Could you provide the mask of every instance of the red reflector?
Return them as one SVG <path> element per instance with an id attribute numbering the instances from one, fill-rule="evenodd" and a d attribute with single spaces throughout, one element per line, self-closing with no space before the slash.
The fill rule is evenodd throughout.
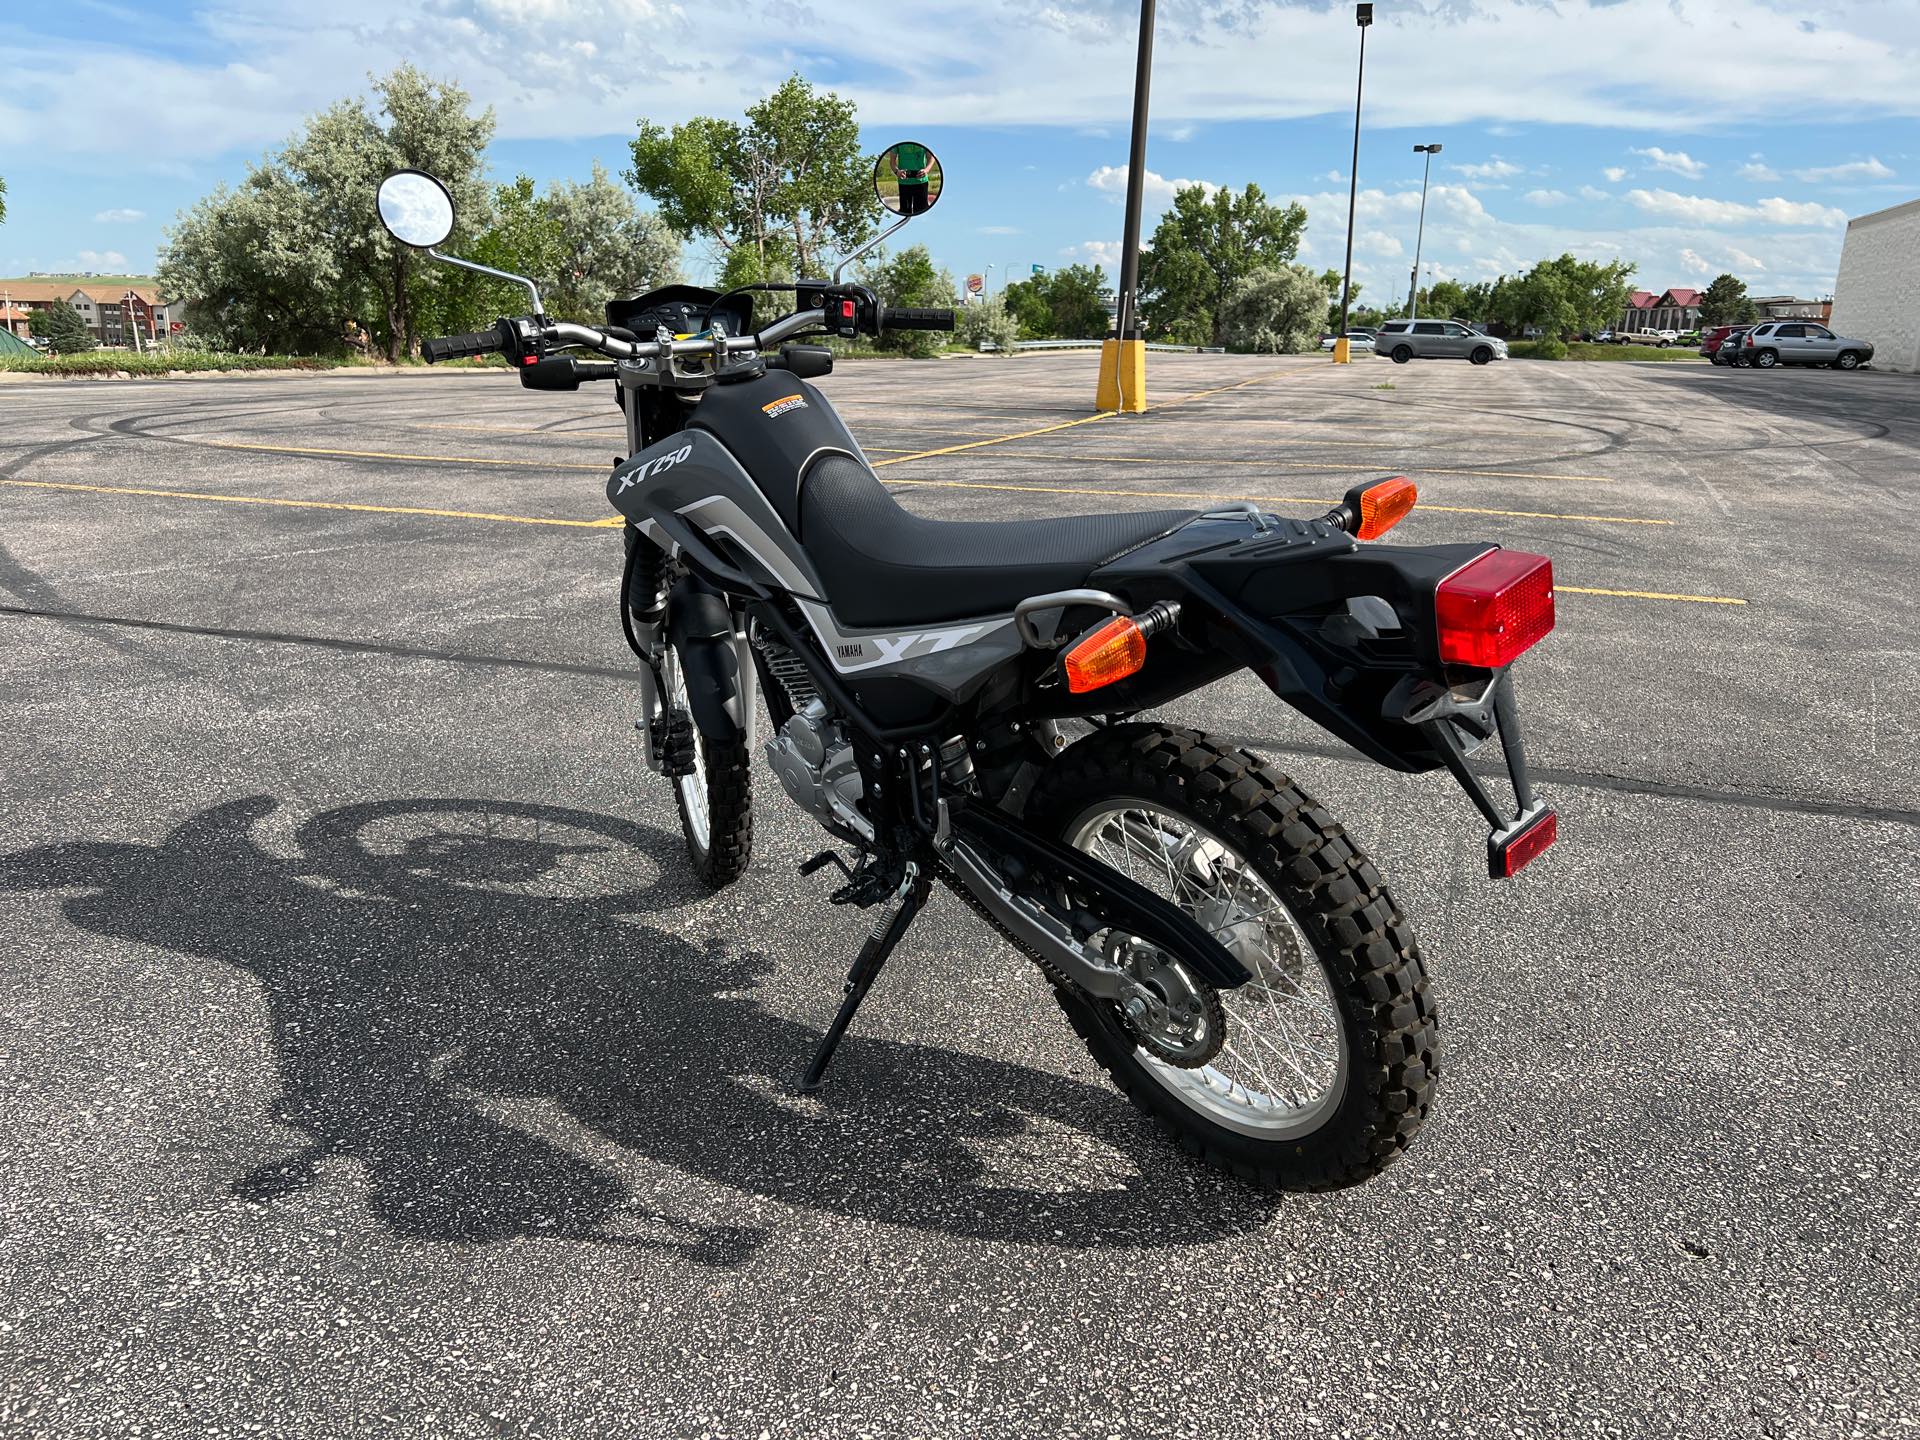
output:
<path id="1" fill-rule="evenodd" d="M 1548 809 L 1526 828 L 1503 842 L 1490 844 L 1489 869 L 1491 878 L 1511 878 L 1556 842 L 1557 836 L 1557 814 Z"/>
<path id="2" fill-rule="evenodd" d="M 538 363 L 539 357 L 532 355 L 527 355 L 523 357 L 523 366 L 532 366 Z"/>
<path id="3" fill-rule="evenodd" d="M 1482 555 L 1443 580 L 1436 590 L 1435 607 L 1441 658 L 1446 662 L 1495 669 L 1505 666 L 1549 633 L 1555 623 L 1552 567 L 1548 557 L 1501 548 Z"/>

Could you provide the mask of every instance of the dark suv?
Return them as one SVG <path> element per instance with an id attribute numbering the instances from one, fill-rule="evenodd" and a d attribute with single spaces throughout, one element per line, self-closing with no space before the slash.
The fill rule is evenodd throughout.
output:
<path id="1" fill-rule="evenodd" d="M 1742 363 L 1740 356 L 1740 338 L 1753 327 L 1749 325 L 1724 325 L 1709 329 L 1702 337 L 1699 353 L 1715 364 L 1735 364 Z"/>

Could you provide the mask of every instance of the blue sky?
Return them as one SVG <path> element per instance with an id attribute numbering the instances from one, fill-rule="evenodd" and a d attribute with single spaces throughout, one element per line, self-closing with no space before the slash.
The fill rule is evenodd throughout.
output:
<path id="1" fill-rule="evenodd" d="M 856 99 L 871 143 L 919 137 L 941 154 L 949 184 L 940 208 L 910 231 L 957 275 L 1091 259 L 1111 265 L 1119 250 L 1136 0 L 892 0 L 201 0 L 4 0 L 0 19 L 10 79 L 0 94 L 0 172 L 9 186 L 0 271 L 149 269 L 172 215 L 284 138 L 306 116 L 404 59 L 461 84 L 496 111 L 495 176 L 583 177 L 596 158 L 618 173 L 635 119 L 737 112 L 793 70 Z M 1354 269 L 1372 298 L 1406 290 L 1422 178 L 1412 144 L 1438 140 L 1422 255 L 1438 275 L 1484 279 L 1563 251 L 1634 259 L 1647 289 L 1700 283 L 1731 269 L 1756 293 L 1830 293 L 1846 218 L 1920 196 L 1920 0 L 1379 0 L 1369 42 Z M 1356 32 L 1346 0 L 1161 0 L 1148 166 L 1148 229 L 1178 182 L 1260 186 L 1309 207 L 1306 262 L 1337 267 L 1344 245 Z"/>

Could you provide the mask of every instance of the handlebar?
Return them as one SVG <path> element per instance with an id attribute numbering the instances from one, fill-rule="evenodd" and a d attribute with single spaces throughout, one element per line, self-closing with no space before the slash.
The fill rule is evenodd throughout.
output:
<path id="1" fill-rule="evenodd" d="M 845 336 L 856 333 L 855 327 L 877 334 L 887 329 L 952 331 L 956 324 L 953 310 L 944 308 L 882 307 L 874 303 L 871 290 L 826 291 L 846 307 L 845 314 L 830 321 L 826 308 L 802 308 L 747 336 L 706 335 L 684 339 L 637 341 L 603 328 L 564 322 L 552 323 L 538 317 L 502 320 L 492 331 L 425 340 L 421 352 L 427 363 L 497 352 L 528 363 L 555 350 L 578 346 L 619 360 L 641 360 L 669 356 L 703 356 L 717 358 L 736 351 L 767 351 L 804 332 L 824 330 Z"/>
<path id="2" fill-rule="evenodd" d="M 880 329 L 951 331 L 955 328 L 955 312 L 946 308 L 905 308 L 883 307 L 880 311 Z"/>
<path id="3" fill-rule="evenodd" d="M 422 342 L 422 357 L 428 363 L 436 363 L 445 360 L 502 352 L 505 342 L 500 326 L 487 331 L 426 340 Z"/>

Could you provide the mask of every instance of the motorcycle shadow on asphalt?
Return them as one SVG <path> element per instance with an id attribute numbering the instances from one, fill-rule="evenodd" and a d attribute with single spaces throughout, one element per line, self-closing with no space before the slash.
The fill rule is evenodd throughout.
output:
<path id="1" fill-rule="evenodd" d="M 342 806 L 302 823 L 291 858 L 266 849 L 255 830 L 279 805 L 259 795 L 197 813 L 156 846 L 85 841 L 0 854 L 0 891 L 68 890 L 66 918 L 96 934 L 233 965 L 257 977 L 269 1014 L 282 1091 L 271 1116 L 308 1142 L 231 1178 L 233 1195 L 270 1203 L 316 1184 L 323 1163 L 359 1162 L 372 1215 L 396 1235 L 478 1244 L 531 1235 L 670 1249 L 697 1263 L 725 1266 L 748 1261 L 770 1232 L 655 1212 L 622 1178 L 635 1157 L 804 1209 L 962 1237 L 1082 1248 L 1201 1244 L 1261 1227 L 1280 1202 L 1189 1163 L 1111 1088 L 957 1050 L 893 1041 L 856 1026 L 819 1099 L 800 1099 L 793 1086 L 819 1032 L 766 1010 L 751 993 L 771 959 L 692 943 L 636 918 L 695 898 L 676 836 L 607 815 L 521 802 L 409 799 Z M 821 1024 L 837 1000 L 837 986 L 820 997 Z M 1051 1008 L 1036 1023 L 1066 1023 Z"/>

